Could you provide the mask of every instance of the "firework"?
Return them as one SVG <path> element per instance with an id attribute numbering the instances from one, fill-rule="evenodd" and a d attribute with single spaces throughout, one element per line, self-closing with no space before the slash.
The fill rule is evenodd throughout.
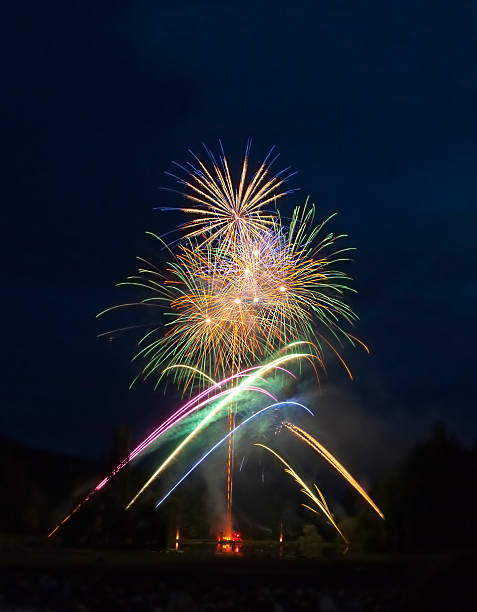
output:
<path id="1" fill-rule="evenodd" d="M 259 367 L 255 367 L 240 372 L 216 383 L 199 393 L 171 415 L 152 432 L 105 477 L 88 493 L 86 497 L 75 506 L 47 536 L 51 537 L 64 524 L 87 502 L 120 472 L 123 468 L 149 448 L 152 444 L 158 441 L 160 437 L 169 432 L 194 413 L 223 397 L 231 393 L 231 390 L 220 390 L 225 386 L 235 381 L 246 377 Z M 258 392 L 275 399 L 273 395 L 266 390 L 256 386 L 244 385 L 241 392 Z M 293 373 L 277 365 L 272 365 L 271 368 L 294 377 Z M 257 376 L 256 381 L 264 382 L 263 378 Z M 179 364 L 171 367 L 181 368 L 185 367 Z"/>
<path id="2" fill-rule="evenodd" d="M 275 359 L 268 364 L 259 367 L 242 381 L 232 388 L 227 397 L 221 399 L 210 411 L 161 464 L 128 504 L 125 509 L 130 508 L 139 497 L 178 455 L 190 442 L 194 438 L 210 423 L 215 416 L 225 409 L 229 407 L 231 400 L 236 399 L 239 394 L 246 389 L 251 386 L 262 376 L 279 366 L 292 360 L 311 359 L 315 356 L 311 353 L 292 353 L 281 356 Z M 292 347 L 301 343 L 296 343 L 287 348 Z"/>
<path id="3" fill-rule="evenodd" d="M 169 379 L 187 391 L 261 362 L 292 341 L 307 340 L 314 348 L 316 360 L 313 365 L 317 374 L 317 365 L 324 369 L 324 348 L 329 347 L 352 375 L 334 344 L 345 340 L 354 345 L 358 340 L 343 328 L 343 323 L 353 325 L 357 318 L 343 297 L 350 289 L 348 276 L 336 267 L 349 249 L 335 249 L 335 242 L 343 236 L 322 232 L 329 218 L 319 225 L 314 224 L 315 209 L 308 201 L 294 209 L 290 222 L 286 226 L 275 207 L 276 201 L 292 191 L 284 186 L 291 176 L 287 168 L 273 175 L 271 168 L 276 159 L 270 152 L 250 179 L 248 174 L 250 142 L 248 143 L 238 183 L 234 183 L 223 149 L 217 160 L 206 147 L 208 161 L 204 162 L 194 155 L 194 162 L 180 167 L 181 176 L 170 173 L 182 187 L 180 193 L 194 205 L 180 210 L 195 217 L 183 226 L 186 235 L 164 268 L 140 258 L 141 267 L 122 284 L 142 289 L 147 293 L 141 301 L 112 307 L 100 314 L 126 306 L 143 306 L 153 313 L 159 307 L 163 316 L 149 318 L 147 331 L 140 339 L 134 360 L 142 365 L 137 378 L 156 377 L 159 384 L 165 371 L 170 371 Z M 230 435 L 227 465 L 227 513 L 231 514 L 232 495 L 233 435 Z M 230 400 L 228 410 L 229 433 L 235 426 L 237 404 Z M 105 332 L 109 337 L 123 329 Z M 171 370 L 170 365 L 179 363 L 182 367 Z M 166 246 L 157 235 L 162 249 Z"/>
<path id="4" fill-rule="evenodd" d="M 241 428 L 253 420 L 274 408 L 291 405 L 300 407 L 307 411 L 309 414 L 313 415 L 310 409 L 300 403 L 292 401 L 283 401 L 281 402 L 277 402 L 261 409 L 245 419 L 209 449 L 176 483 L 156 504 L 156 508 L 160 506 L 183 481 L 200 465 L 203 461 Z"/>
<path id="5" fill-rule="evenodd" d="M 339 528 L 331 512 L 323 495 L 315 483 L 314 486 L 318 495 L 318 497 L 312 490 L 286 461 L 275 451 L 263 444 L 257 443 L 256 445 L 265 449 L 276 457 L 285 467 L 285 472 L 291 476 L 302 488 L 302 492 L 313 502 L 318 509 L 327 519 L 341 537 L 347 546 L 349 543 Z M 316 510 L 306 504 L 301 504 L 305 507 L 318 514 Z"/>
<path id="6" fill-rule="evenodd" d="M 194 161 L 183 165 L 175 164 L 178 172 L 169 174 L 181 187 L 177 190 L 189 203 L 178 210 L 193 217 L 182 225 L 184 236 L 173 250 L 156 234 L 148 232 L 156 241 L 162 254 L 167 251 L 167 262 L 152 262 L 140 257 L 138 272 L 119 284 L 144 293 L 140 299 L 110 307 L 97 316 L 124 308 L 138 307 L 147 313 L 147 320 L 99 334 L 111 338 L 127 330 L 144 328 L 134 359 L 140 369 L 135 379 L 155 379 L 156 388 L 165 377 L 193 396 L 194 388 L 200 391 L 160 425 L 142 442 L 63 520 L 61 525 L 125 466 L 180 423 L 189 423 L 191 430 L 174 450 L 159 466 L 130 502 L 127 509 L 210 423 L 228 414 L 228 433 L 201 457 L 173 488 L 178 486 L 206 457 L 223 443 L 228 441 L 227 472 L 227 521 L 231 524 L 233 449 L 234 434 L 241 427 L 281 402 L 259 409 L 236 425 L 238 406 L 248 392 L 257 393 L 276 399 L 262 384 L 272 371 L 286 371 L 284 365 L 292 361 L 311 364 L 317 374 L 325 369 L 325 351 L 333 351 L 351 376 L 349 369 L 340 354 L 342 343 L 363 344 L 347 330 L 358 319 L 346 301 L 351 279 L 341 269 L 341 263 L 347 260 L 349 248 L 337 248 L 336 243 L 345 236 L 326 231 L 327 224 L 334 215 L 319 224 L 315 224 L 315 207 L 308 201 L 294 208 L 291 218 L 285 222 L 276 207 L 277 201 L 296 190 L 288 187 L 288 181 L 295 173 L 286 168 L 277 172 L 272 169 L 278 157 L 272 149 L 254 172 L 250 172 L 249 141 L 239 175 L 235 182 L 223 149 L 217 157 L 206 147 L 206 161 L 191 153 Z M 280 460 L 318 510 L 323 513 L 342 536 L 319 489 L 312 491 L 280 456 L 265 446 Z M 299 434 L 286 422 L 288 429 L 301 437 L 343 474 L 363 496 L 363 490 L 327 450 L 312 444 L 303 431 Z M 192 415 L 199 412 L 199 423 L 194 427 Z"/>
<path id="7" fill-rule="evenodd" d="M 380 517 L 384 519 L 384 515 L 382 512 L 365 491 L 346 469 L 327 449 L 308 433 L 299 427 L 289 422 L 284 422 L 281 424 L 299 438 L 305 442 L 318 453 L 344 477 L 360 494 L 376 512 Z"/>
<path id="8" fill-rule="evenodd" d="M 341 237 L 329 233 L 317 241 L 324 224 L 314 227 L 314 207 L 307 203 L 295 209 L 288 230 L 275 221 L 272 229 L 265 231 L 258 237 L 234 243 L 233 247 L 209 243 L 205 246 L 189 241 L 179 246 L 177 254 L 164 271 L 142 259 L 138 273 L 119 284 L 142 288 L 147 294 L 140 302 L 121 304 L 107 309 L 98 316 L 121 307 L 141 306 L 148 309 L 158 307 L 165 312 L 166 323 L 154 318 L 146 334 L 141 337 L 134 360 L 144 364 L 139 375 L 145 378 L 157 375 L 158 383 L 170 363 L 182 363 L 183 368 L 172 373 L 172 380 L 184 388 L 235 372 L 261 361 L 289 342 L 304 338 L 313 343 L 322 366 L 324 361 L 324 347 L 330 347 L 350 372 L 333 343 L 345 340 L 354 345 L 361 342 L 343 328 L 341 320 L 351 325 L 358 319 L 344 300 L 344 293 L 352 290 L 348 285 L 349 277 L 334 265 L 343 260 L 346 249 L 332 251 L 335 241 Z M 207 375 L 196 381 L 197 369 Z M 121 329 L 104 332 L 109 337 Z"/>
<path id="9" fill-rule="evenodd" d="M 191 202 L 192 206 L 178 208 L 183 212 L 194 215 L 194 218 L 182 226 L 188 238 L 200 237 L 204 244 L 218 240 L 226 243 L 228 247 L 237 240 L 247 240 L 259 236 L 274 223 L 275 215 L 274 210 L 264 212 L 263 207 L 267 205 L 273 208 L 278 200 L 297 189 L 285 189 L 285 185 L 296 172 L 289 172 L 289 167 L 273 174 L 272 167 L 278 158 L 273 147 L 248 181 L 250 140 L 247 145 L 238 183 L 234 184 L 227 159 L 222 148 L 217 161 L 212 151 L 204 145 L 208 160 L 204 162 L 190 151 L 195 162 L 184 165 L 175 163 L 176 168 L 181 171 L 182 176 L 166 171 L 181 186 L 180 190 L 168 189 L 177 192 Z M 160 210 L 171 210 L 169 206 Z"/>

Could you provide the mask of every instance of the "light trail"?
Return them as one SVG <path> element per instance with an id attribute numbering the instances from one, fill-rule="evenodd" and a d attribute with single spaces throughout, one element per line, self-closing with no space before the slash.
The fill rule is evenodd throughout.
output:
<path id="1" fill-rule="evenodd" d="M 211 419 L 223 409 L 227 403 L 235 397 L 249 385 L 253 383 L 257 378 L 278 366 L 293 359 L 312 358 L 315 356 L 310 353 L 298 353 L 296 354 L 286 355 L 282 356 L 263 366 L 259 367 L 243 381 L 233 388 L 228 396 L 220 401 L 216 407 L 212 409 L 209 413 L 163 462 L 159 467 L 127 505 L 126 509 L 130 508 L 138 498 L 145 490 L 180 452 L 197 434 L 201 430 L 211 421 Z M 293 343 L 296 345 L 301 343 Z"/>
<path id="2" fill-rule="evenodd" d="M 292 401 L 284 401 L 272 404 L 258 411 L 246 419 L 227 434 L 207 451 L 179 480 L 161 499 L 160 501 L 156 503 L 156 508 L 160 506 L 181 483 L 214 451 L 232 435 L 242 427 L 265 412 L 275 407 L 287 405 L 294 405 L 303 408 L 313 416 L 313 412 L 308 408 L 302 404 Z"/>
<path id="3" fill-rule="evenodd" d="M 89 492 L 87 496 L 74 507 L 48 535 L 48 539 L 55 534 L 62 525 L 68 521 L 74 514 L 128 464 L 141 453 L 145 450 L 160 437 L 193 413 L 221 397 L 227 397 L 231 392 L 231 390 L 222 391 L 209 398 L 199 401 L 207 395 L 214 389 L 218 389 L 228 383 L 235 379 L 247 377 L 250 371 L 256 370 L 259 366 L 253 368 L 249 368 L 214 384 L 201 392 L 195 397 L 190 400 L 162 423 L 148 436 L 126 457 L 115 467 L 113 471 L 101 481 Z M 250 391 L 262 393 L 275 400 L 277 399 L 269 392 L 259 387 L 246 387 L 242 391 Z M 282 370 L 294 377 L 292 373 L 283 368 L 279 368 Z"/>
<path id="4" fill-rule="evenodd" d="M 308 486 L 289 464 L 276 452 L 264 444 L 258 443 L 254 445 L 264 448 L 276 457 L 285 467 L 285 472 L 289 474 L 302 487 L 302 492 L 310 498 L 325 516 L 341 537 L 348 546 L 348 541 L 339 528 L 334 519 L 329 509 L 325 499 L 321 492 L 316 485 L 314 485 L 320 497 L 319 499 Z M 303 504 L 307 508 L 318 514 L 315 509 Z"/>
<path id="5" fill-rule="evenodd" d="M 318 453 L 344 477 L 360 494 L 376 512 L 384 520 L 384 515 L 377 505 L 373 501 L 362 487 L 346 469 L 326 448 L 307 432 L 292 423 L 287 422 L 283 422 L 282 425 L 299 438 L 305 442 Z"/>

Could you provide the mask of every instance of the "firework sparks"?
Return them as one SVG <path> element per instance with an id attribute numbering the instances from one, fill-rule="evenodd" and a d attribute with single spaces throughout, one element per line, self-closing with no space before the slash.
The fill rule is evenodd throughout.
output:
<path id="1" fill-rule="evenodd" d="M 315 357 L 312 353 L 292 353 L 281 356 L 275 359 L 268 364 L 259 367 L 246 378 L 236 386 L 232 388 L 227 397 L 221 399 L 187 436 L 161 464 L 128 504 L 125 509 L 130 508 L 140 496 L 164 470 L 171 462 L 205 426 L 209 424 L 213 418 L 227 407 L 231 400 L 235 399 L 243 390 L 253 385 L 255 381 L 276 367 L 293 360 L 308 359 Z M 303 343 L 294 343 L 296 345 Z"/>
<path id="2" fill-rule="evenodd" d="M 254 444 L 265 449 L 276 457 L 285 467 L 285 472 L 291 476 L 302 488 L 302 492 L 312 501 L 319 510 L 327 519 L 341 537 L 348 546 L 348 541 L 339 528 L 331 512 L 323 495 L 315 483 L 314 486 L 318 495 L 318 497 L 312 490 L 295 471 L 278 453 L 267 446 L 260 443 Z M 317 510 L 305 504 L 301 504 L 305 507 L 318 514 Z"/>
<path id="3" fill-rule="evenodd" d="M 286 168 L 274 174 L 271 169 L 278 156 L 274 154 L 274 146 L 248 182 L 250 140 L 247 145 L 238 185 L 234 185 L 228 162 L 222 148 L 217 161 L 211 150 L 204 146 L 208 159 L 207 164 L 190 151 L 194 161 L 185 166 L 175 163 L 182 176 L 170 172 L 166 173 L 177 181 L 182 190 L 175 190 L 192 203 L 192 207 L 182 207 L 178 209 L 195 217 L 181 227 L 186 230 L 186 237 L 190 238 L 201 237 L 204 244 L 220 239 L 229 246 L 239 239 L 259 236 L 268 228 L 274 224 L 275 212 L 264 212 L 263 207 L 267 205 L 274 206 L 277 200 L 298 189 L 286 189 L 285 185 L 296 172 L 291 172 Z M 161 210 L 171 210 L 162 206 Z"/>
<path id="4" fill-rule="evenodd" d="M 335 346 L 348 342 L 353 346 L 363 343 L 346 330 L 358 320 L 346 300 L 351 280 L 340 268 L 350 248 L 336 248 L 335 243 L 344 236 L 323 231 L 333 215 L 320 224 L 315 224 L 315 208 L 308 200 L 294 209 L 290 220 L 285 224 L 276 207 L 277 201 L 296 190 L 287 186 L 294 173 L 288 168 L 275 172 L 272 168 L 278 156 L 272 149 L 254 172 L 250 172 L 250 145 L 248 141 L 238 180 L 234 179 L 222 147 L 217 157 L 206 147 L 206 162 L 193 154 L 193 162 L 177 166 L 177 173 L 168 173 L 181 186 L 177 191 L 188 200 L 188 205 L 178 207 L 182 212 L 193 216 L 182 227 L 186 235 L 173 252 L 160 237 L 149 232 L 170 255 L 167 265 L 156 265 L 141 257 L 138 272 L 119 284 L 145 292 L 142 299 L 110 307 L 99 314 L 137 306 L 149 311 L 147 321 L 99 334 L 110 338 L 129 329 L 145 328 L 133 360 L 141 367 L 136 379 L 156 379 L 156 388 L 165 376 L 191 395 L 196 387 L 200 391 L 162 423 L 146 438 L 64 518 L 51 535 L 128 463 L 140 455 L 162 436 L 200 411 L 199 422 L 160 465 L 127 506 L 131 505 L 204 428 L 228 410 L 228 433 L 199 459 L 158 505 L 213 451 L 228 439 L 227 478 L 227 523 L 231 526 L 232 476 L 235 431 L 272 408 L 294 402 L 280 402 L 262 385 L 272 371 L 290 372 L 283 366 L 289 362 L 309 362 L 317 373 L 325 370 L 325 351 L 333 350 L 351 377 L 351 372 Z M 319 489 L 313 491 L 275 451 L 261 445 L 279 459 L 313 504 L 308 509 L 324 514 L 345 541 Z M 287 428 L 314 448 L 359 491 L 379 514 L 378 509 L 359 485 L 335 458 L 307 433 L 285 422 Z M 254 412 L 237 425 L 238 402 L 244 392 L 259 393 L 272 398 L 276 403 Z"/>
<path id="5" fill-rule="evenodd" d="M 206 452 L 176 483 L 156 504 L 156 508 L 160 506 L 183 481 L 212 453 L 240 429 L 248 423 L 272 409 L 282 406 L 294 405 L 302 408 L 312 415 L 311 410 L 302 404 L 292 401 L 282 401 L 270 405 L 258 411 L 247 418 L 229 432 Z"/>
<path id="6" fill-rule="evenodd" d="M 53 536 L 58 530 L 65 523 L 88 501 L 109 482 L 127 465 L 142 453 L 162 436 L 178 425 L 197 411 L 218 400 L 230 394 L 231 390 L 221 390 L 221 388 L 234 381 L 246 377 L 259 367 L 255 367 L 240 372 L 214 384 L 210 387 L 202 391 L 175 412 L 163 422 L 150 434 L 129 454 L 117 465 L 111 473 L 102 480 L 89 492 L 87 496 L 74 507 L 50 533 L 48 537 Z M 249 391 L 261 393 L 275 399 L 268 391 L 259 387 L 245 385 L 240 391 L 244 392 Z M 284 372 L 292 377 L 295 375 L 280 366 L 272 366 L 272 369 Z M 265 382 L 261 376 L 256 376 L 256 381 Z M 183 367 L 178 363 L 175 367 Z"/>
<path id="7" fill-rule="evenodd" d="M 325 333 L 338 342 L 345 340 L 354 345 L 361 342 L 343 328 L 340 320 L 352 325 L 357 317 L 343 299 L 344 293 L 353 290 L 347 285 L 348 276 L 335 268 L 335 264 L 343 259 L 343 249 L 324 255 L 333 248 L 336 237 L 331 233 L 316 241 L 322 226 L 314 227 L 314 207 L 308 203 L 295 209 L 288 231 L 275 221 L 273 230 L 267 230 L 258 237 L 236 242 L 232 247 L 223 244 L 200 246 L 195 242 L 188 242 L 179 246 L 177 255 L 164 272 L 144 260 L 137 273 L 119 285 L 139 287 L 148 293 L 143 300 L 134 304 L 145 308 L 158 307 L 165 311 L 166 323 L 151 324 L 152 328 L 139 341 L 139 349 L 133 360 L 144 362 L 140 376 L 147 378 L 158 373 L 158 383 L 168 365 L 180 362 L 184 366 L 172 374 L 172 379 L 184 388 L 191 386 L 198 370 L 205 374 L 198 382 L 203 384 L 212 378 L 222 377 L 261 361 L 281 347 L 297 339 L 306 339 L 313 343 L 322 366 L 324 361 L 324 347 L 330 347 L 349 370 L 331 341 L 326 338 Z M 131 307 L 131 303 L 108 308 L 97 316 L 121 307 Z M 114 335 L 116 329 L 100 335 Z"/>
<path id="8" fill-rule="evenodd" d="M 299 438 L 305 442 L 318 453 L 344 477 L 360 494 L 376 512 L 380 517 L 384 519 L 384 515 L 382 512 L 369 496 L 366 492 L 346 469 L 327 449 L 308 433 L 299 427 L 289 422 L 284 422 L 281 424 Z"/>
<path id="9" fill-rule="evenodd" d="M 335 242 L 343 236 L 321 233 L 329 218 L 319 225 L 314 224 L 315 208 L 308 202 L 295 208 L 288 226 L 284 225 L 278 211 L 263 209 L 292 191 L 284 186 L 293 174 L 286 169 L 273 174 L 271 168 L 276 159 L 271 151 L 250 179 L 248 175 L 250 142 L 248 143 L 239 181 L 235 184 L 223 149 L 217 160 L 207 147 L 208 163 L 193 155 L 195 162 L 179 167 L 181 175 L 171 174 L 181 186 L 181 194 L 192 203 L 192 207 L 180 207 L 182 211 L 195 216 L 182 227 L 186 230 L 185 240 L 181 242 L 164 270 L 141 258 L 141 267 L 122 284 L 147 291 L 146 296 L 139 302 L 115 306 L 99 314 L 127 306 L 159 307 L 164 313 L 165 320 L 149 323 L 150 329 L 140 340 L 134 360 L 143 364 L 137 378 L 157 377 L 157 386 L 163 373 L 173 363 L 183 364 L 172 372 L 172 379 L 185 391 L 223 377 L 264 361 L 282 347 L 296 340 L 307 340 L 315 348 L 315 373 L 318 365 L 324 369 L 324 348 L 334 351 L 350 375 L 349 369 L 333 343 L 345 340 L 354 345 L 358 340 L 344 329 L 343 323 L 353 325 L 357 318 L 344 299 L 351 279 L 334 265 L 344 260 L 347 249 L 335 249 Z M 227 515 L 230 524 L 232 499 L 233 439 L 230 435 L 227 465 Z M 228 428 L 230 433 L 235 427 L 237 408 L 231 393 L 228 411 Z M 123 329 L 105 332 L 110 337 Z"/>

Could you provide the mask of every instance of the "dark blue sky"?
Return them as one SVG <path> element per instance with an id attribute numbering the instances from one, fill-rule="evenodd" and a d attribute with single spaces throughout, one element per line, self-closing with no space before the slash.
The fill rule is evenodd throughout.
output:
<path id="1" fill-rule="evenodd" d="M 274 143 L 282 154 L 282 163 L 300 170 L 293 183 L 312 196 L 323 216 L 340 211 L 333 229 L 349 233 L 358 251 L 350 269 L 360 293 L 352 302 L 361 319 L 357 332 L 373 349 L 370 358 L 350 351 L 346 356 L 357 377 L 352 385 L 333 372 L 332 384 L 338 435 L 350 423 L 366 442 L 397 457 L 413 440 L 425 434 L 436 419 L 442 419 L 467 442 L 476 438 L 475 402 L 476 222 L 477 101 L 476 62 L 477 3 L 469 1 L 327 2 L 84 2 L 17 2 L 6 17 L 2 111 L 5 177 L 2 184 L 4 207 L 3 337 L 4 377 L 0 432 L 45 448 L 92 455 L 105 453 L 115 424 L 130 423 L 137 438 L 176 402 L 155 394 L 147 386 L 128 393 L 127 386 L 134 372 L 127 362 L 134 348 L 134 337 L 116 344 L 97 341 L 96 311 L 120 298 L 113 284 L 135 269 L 134 255 L 149 252 L 144 230 L 163 231 L 178 219 L 152 209 L 169 201 L 163 171 L 170 169 L 170 160 L 184 161 L 188 147 L 199 150 L 202 139 L 213 147 L 221 137 L 232 162 L 239 163 L 247 137 L 253 137 L 255 156 L 262 156 Z M 297 202 L 292 196 L 284 209 Z"/>

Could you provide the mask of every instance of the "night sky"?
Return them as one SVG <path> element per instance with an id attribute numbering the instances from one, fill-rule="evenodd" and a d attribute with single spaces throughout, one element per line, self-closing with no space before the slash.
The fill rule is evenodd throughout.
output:
<path id="1" fill-rule="evenodd" d="M 239 165 L 247 137 L 253 138 L 253 154 L 257 160 L 276 144 L 283 163 L 299 171 L 292 184 L 302 190 L 282 203 L 285 212 L 309 193 L 323 217 L 339 210 L 332 230 L 350 234 L 349 243 L 359 248 L 349 269 L 359 293 L 351 302 L 361 318 L 356 333 L 371 346 L 371 356 L 349 349 L 345 355 L 356 377 L 352 384 L 333 367 L 322 391 L 328 435 L 353 442 L 372 456 L 399 457 L 439 419 L 468 444 L 476 438 L 475 401 L 476 224 L 477 160 L 476 2 L 458 0 L 380 2 L 332 1 L 290 2 L 108 2 L 84 0 L 80 2 L 16 2 L 5 18 L 2 89 L 3 195 L 3 368 L 0 433 L 40 448 L 91 456 L 106 454 L 115 425 L 129 423 L 137 440 L 177 401 L 143 385 L 130 392 L 127 387 L 136 370 L 129 363 L 136 337 L 109 343 L 95 337 L 103 329 L 94 316 L 99 310 L 122 299 L 114 284 L 136 269 L 135 256 L 151 252 L 145 230 L 161 233 L 181 221 L 177 215 L 153 210 L 170 202 L 170 179 L 164 174 L 173 160 L 186 161 L 188 147 L 199 152 L 202 140 L 214 149 L 221 138 L 234 168 Z"/>

